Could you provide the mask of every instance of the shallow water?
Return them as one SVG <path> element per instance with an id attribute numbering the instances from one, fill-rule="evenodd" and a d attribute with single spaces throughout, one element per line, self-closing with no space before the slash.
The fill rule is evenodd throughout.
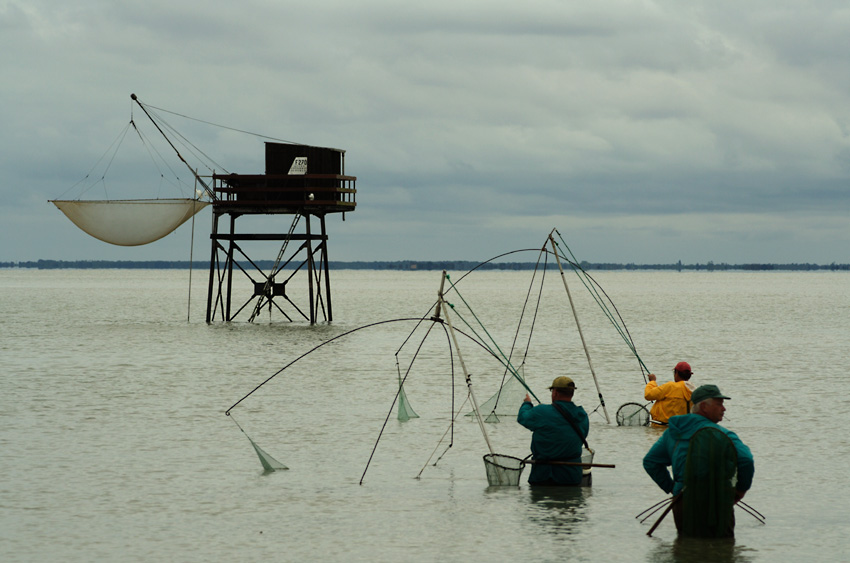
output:
<path id="1" fill-rule="evenodd" d="M 335 322 L 316 326 L 264 319 L 257 323 L 204 324 L 206 280 L 196 272 L 188 321 L 188 272 L 113 270 L 0 270 L 0 347 L 4 393 L 0 407 L 0 552 L 6 561 L 175 560 L 377 561 L 562 560 L 597 561 L 832 561 L 846 559 L 849 441 L 840 422 L 848 389 L 844 366 L 850 334 L 850 281 L 845 273 L 717 272 L 591 272 L 617 305 L 643 362 L 665 381 L 677 360 L 690 361 L 696 383 L 716 383 L 729 396 L 726 424 L 754 451 L 757 477 L 745 501 L 767 517 L 767 526 L 739 511 L 734 542 L 678 542 L 671 518 L 650 537 L 645 536 L 654 518 L 641 522 L 634 516 L 665 497 L 642 471 L 641 459 L 659 431 L 607 424 L 563 288 L 555 275 L 548 279 L 524 370 L 531 387 L 542 399 L 554 375 L 569 375 L 578 381 L 576 401 L 592 412 L 589 440 L 599 463 L 614 463 L 617 469 L 595 469 L 593 488 L 550 491 L 488 487 L 482 459 L 488 448 L 473 418 L 460 416 L 449 447 L 445 435 L 453 412 L 467 396 L 457 355 L 453 366 L 442 328 L 429 335 L 411 368 L 404 389 L 420 418 L 398 422 L 393 405 L 399 373 L 405 373 L 423 334 L 402 345 L 415 326 L 410 322 L 385 323 L 335 340 L 281 372 L 231 411 L 246 433 L 290 469 L 265 474 L 247 439 L 224 411 L 301 354 L 331 338 L 368 323 L 428 314 L 440 282 L 439 272 L 332 271 Z M 580 284 L 570 278 L 570 287 L 609 416 L 625 401 L 642 401 L 643 378 L 637 360 Z M 458 285 L 502 349 L 510 350 L 531 272 L 476 272 Z M 462 338 L 461 347 L 479 403 L 491 397 L 504 371 L 479 348 Z M 484 426 L 497 453 L 526 456 L 531 435 L 509 418 Z"/>

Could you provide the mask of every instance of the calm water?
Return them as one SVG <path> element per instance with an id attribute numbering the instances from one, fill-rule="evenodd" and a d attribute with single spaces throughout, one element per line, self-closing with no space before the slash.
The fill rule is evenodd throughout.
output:
<path id="1" fill-rule="evenodd" d="M 454 377 L 442 330 L 428 337 L 410 371 L 406 392 L 420 418 L 399 423 L 392 408 L 399 368 L 404 373 L 422 338 L 419 332 L 403 347 L 413 323 L 387 323 L 340 338 L 286 369 L 232 411 L 249 436 L 291 469 L 265 475 L 247 438 L 223 411 L 295 358 L 325 340 L 367 323 L 426 314 L 439 286 L 439 272 L 333 271 L 335 323 L 313 327 L 283 321 L 205 325 L 205 275 L 196 271 L 188 322 L 188 271 L 58 271 L 0 270 L 0 345 L 3 395 L 0 404 L 0 552 L 4 561 L 567 561 L 847 561 L 850 443 L 846 429 L 850 330 L 850 277 L 840 273 L 709 273 L 609 272 L 593 274 L 618 306 L 645 364 L 666 381 L 677 360 L 690 361 L 696 384 L 712 382 L 732 397 L 724 424 L 736 431 L 755 453 L 757 477 L 745 501 L 768 517 L 765 527 L 740 511 L 735 542 L 677 542 L 671 517 L 650 537 L 635 515 L 665 497 L 641 469 L 641 458 L 658 435 L 656 430 L 607 425 L 601 408 L 591 415 L 590 441 L 599 463 L 616 463 L 616 469 L 595 469 L 593 488 L 548 494 L 520 488 L 488 488 L 481 457 L 488 452 L 479 427 L 468 417 L 460 417 L 448 452 L 442 438 L 466 393 L 456 356 Z M 547 282 L 526 364 L 526 378 L 541 399 L 554 375 L 569 375 L 578 381 L 577 401 L 591 412 L 599 402 L 562 285 L 554 275 Z M 610 417 L 621 403 L 642 400 L 643 379 L 634 356 L 580 284 L 569 281 Z M 509 349 L 530 277 L 530 272 L 476 273 L 460 282 L 461 290 L 503 349 Z M 460 342 L 481 403 L 497 389 L 503 370 L 472 344 Z M 531 434 L 508 419 L 485 426 L 497 453 L 526 456 Z"/>

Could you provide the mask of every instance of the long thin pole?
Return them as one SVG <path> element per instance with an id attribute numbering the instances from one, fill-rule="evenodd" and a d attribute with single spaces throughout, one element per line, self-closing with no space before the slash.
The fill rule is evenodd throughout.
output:
<path id="1" fill-rule="evenodd" d="M 487 434 L 472 387 L 471 376 L 465 365 L 450 317 L 448 304 L 445 300 L 442 291 L 443 286 L 441 282 L 441 289 L 439 295 L 439 303 L 444 305 L 443 310 L 446 322 L 449 328 L 449 332 L 452 340 L 467 383 L 470 399 L 472 403 L 475 414 L 486 443 L 491 454 L 495 454 Z M 443 279 L 444 281 L 447 273 L 443 270 Z"/>
<path id="2" fill-rule="evenodd" d="M 193 213 L 192 222 L 192 227 L 190 241 L 189 282 L 187 311 L 187 322 L 190 322 L 191 308 L 192 273 L 193 271 L 193 255 L 194 241 L 195 219 L 194 213 Z M 193 200 L 193 212 L 194 212 L 195 200 Z"/>
<path id="3" fill-rule="evenodd" d="M 137 103 L 175 152 L 180 160 L 187 166 L 194 176 L 196 180 L 200 182 L 208 196 L 214 201 L 217 199 L 214 192 L 210 188 L 197 173 L 188 163 L 183 157 L 168 137 L 163 131 L 134 93 L 131 94 L 131 99 Z"/>
<path id="4" fill-rule="evenodd" d="M 672 509 L 675 504 L 681 499 L 681 493 L 675 497 L 665 509 L 657 520 L 647 533 L 648 536 L 651 536 L 654 531 L 660 524 L 666 516 Z"/>
<path id="5" fill-rule="evenodd" d="M 567 283 L 566 278 L 554 240 L 550 232 L 549 238 L 560 272 L 561 278 L 567 294 L 584 350 L 603 410 L 607 422 L 610 424 L 610 420 L 601 391 L 600 391 L 598 382 L 587 346 L 585 340 L 570 291 Z"/>
<path id="6" fill-rule="evenodd" d="M 526 464 L 539 465 L 551 465 L 574 466 L 593 468 L 615 468 L 616 464 L 608 464 L 588 463 L 576 462 L 554 461 L 528 460 L 524 460 Z"/>

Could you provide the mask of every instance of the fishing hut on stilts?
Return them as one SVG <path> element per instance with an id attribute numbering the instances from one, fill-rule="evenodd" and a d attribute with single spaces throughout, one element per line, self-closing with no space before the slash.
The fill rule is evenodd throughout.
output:
<path id="1" fill-rule="evenodd" d="M 251 322 L 264 310 L 277 311 L 290 321 L 302 318 L 312 323 L 333 320 L 328 255 L 327 214 L 352 212 L 356 205 L 356 177 L 345 175 L 345 151 L 340 149 L 272 142 L 265 143 L 266 174 L 213 174 L 211 251 L 206 321 L 231 321 L 241 314 Z M 277 232 L 257 232 L 247 227 L 245 217 L 260 215 L 287 216 L 288 227 Z M 256 246 L 269 241 L 280 243 L 280 249 L 271 267 L 264 271 L 257 262 Z M 245 297 L 234 295 L 244 288 L 234 282 L 234 273 L 247 277 L 249 283 Z M 306 299 L 296 295 L 305 289 L 294 287 L 306 276 Z"/>
<path id="2" fill-rule="evenodd" d="M 212 206 L 213 214 L 206 322 L 221 321 L 229 322 L 241 315 L 251 322 L 264 310 L 278 312 L 289 321 L 304 319 L 314 324 L 321 320 L 333 321 L 328 258 L 327 214 L 354 212 L 356 205 L 356 177 L 345 175 L 345 150 L 282 142 L 265 142 L 265 174 L 215 173 L 208 157 L 163 120 L 155 107 L 142 103 L 134 93 L 130 98 L 145 114 L 195 179 L 194 197 L 162 199 L 50 200 L 76 225 L 94 237 L 115 245 L 136 246 L 150 243 L 166 236 L 207 206 Z M 251 229 L 247 217 L 264 216 L 288 216 L 288 225 L 264 230 Z M 181 156 L 175 141 L 206 164 L 213 176 L 203 176 Z M 265 244 L 265 249 L 281 247 L 267 271 L 262 270 L 257 246 Z M 135 124 L 131 111 L 131 119 L 114 146 L 120 145 L 126 133 L 132 129 L 147 146 L 150 141 Z M 247 285 L 234 279 L 234 271 L 248 279 Z M 157 149 L 148 148 L 148 153 L 162 158 Z M 153 159 L 163 178 L 161 163 Z M 165 130 L 175 133 L 172 141 Z M 306 298 L 302 288 L 306 277 Z M 97 182 L 104 183 L 105 173 Z"/>

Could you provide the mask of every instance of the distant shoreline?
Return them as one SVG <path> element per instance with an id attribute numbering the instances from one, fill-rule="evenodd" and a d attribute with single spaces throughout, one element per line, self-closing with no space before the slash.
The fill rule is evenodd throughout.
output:
<path id="1" fill-rule="evenodd" d="M 783 264 L 761 263 L 734 264 L 709 262 L 688 264 L 680 262 L 670 264 L 598 263 L 583 261 L 580 266 L 585 270 L 625 270 L 629 271 L 652 270 L 689 271 L 850 271 L 850 264 L 839 264 L 835 263 L 824 265 L 805 263 L 793 263 Z M 329 268 L 333 270 L 361 270 L 428 271 L 439 270 L 468 271 L 476 268 L 490 270 L 532 270 L 538 265 L 533 262 L 490 262 L 483 264 L 473 261 L 422 261 L 404 260 L 402 261 L 329 261 Z M 195 261 L 191 263 L 187 261 L 104 261 L 86 260 L 72 261 L 50 260 L 15 262 L 0 262 L 0 268 L 35 269 L 190 269 L 209 270 L 209 262 Z M 256 261 L 257 266 L 264 269 L 269 269 L 274 265 L 272 260 Z M 290 265 L 289 269 L 294 269 L 296 265 Z"/>

